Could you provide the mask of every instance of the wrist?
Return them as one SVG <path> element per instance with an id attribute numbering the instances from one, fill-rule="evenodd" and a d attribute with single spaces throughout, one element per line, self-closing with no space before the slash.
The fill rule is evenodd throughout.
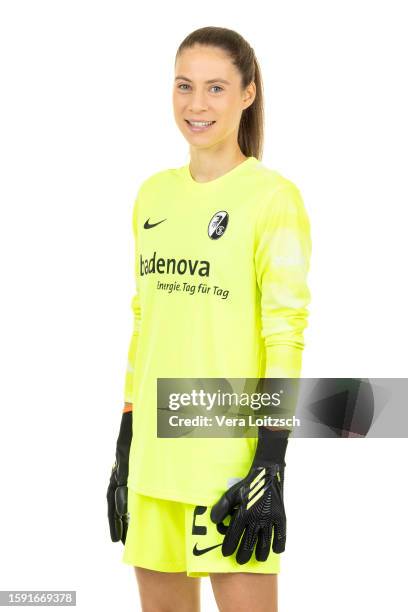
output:
<path id="1" fill-rule="evenodd" d="M 253 466 L 262 466 L 267 467 L 275 464 L 285 466 L 285 455 L 288 442 L 289 432 L 288 430 L 272 430 L 260 425 L 258 429 L 258 441 L 253 461 Z"/>

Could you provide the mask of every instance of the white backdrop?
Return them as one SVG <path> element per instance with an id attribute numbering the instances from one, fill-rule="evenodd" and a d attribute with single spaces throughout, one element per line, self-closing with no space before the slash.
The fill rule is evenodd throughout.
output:
<path id="1" fill-rule="evenodd" d="M 1 451 L 0 589 L 77 589 L 78 610 L 141 610 L 132 568 L 121 563 L 122 545 L 110 543 L 105 497 L 121 415 L 128 342 L 132 327 L 133 262 L 132 207 L 139 183 L 154 172 L 188 162 L 188 146 L 174 123 L 171 98 L 174 56 L 179 43 L 191 30 L 211 24 L 238 30 L 254 48 L 263 72 L 266 108 L 266 139 L 263 163 L 290 178 L 300 189 L 311 220 L 313 249 L 309 280 L 312 294 L 302 376 L 406 377 L 406 352 L 407 181 L 407 40 L 403 1 L 331 1 L 241 2 L 172 3 L 89 0 L 2 1 L 0 6 L 1 108 L 0 144 L 1 182 L 0 254 L 1 258 Z M 293 440 L 287 452 L 286 501 L 289 533 L 279 581 L 280 612 L 405 611 L 406 529 L 406 440 Z M 208 577 L 202 580 L 203 612 L 216 610 Z"/>

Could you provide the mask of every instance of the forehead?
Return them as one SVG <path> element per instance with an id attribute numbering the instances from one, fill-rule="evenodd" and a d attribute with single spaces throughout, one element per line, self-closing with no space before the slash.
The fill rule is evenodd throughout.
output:
<path id="1" fill-rule="evenodd" d="M 175 74 L 184 76 L 192 80 L 204 80 L 217 77 L 224 78 L 231 81 L 238 78 L 238 73 L 229 56 L 221 48 L 199 45 L 193 46 L 195 47 L 184 49 L 177 59 L 175 65 Z"/>

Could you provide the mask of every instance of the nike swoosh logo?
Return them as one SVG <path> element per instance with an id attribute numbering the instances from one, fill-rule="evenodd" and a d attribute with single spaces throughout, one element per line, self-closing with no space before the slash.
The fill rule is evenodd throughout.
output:
<path id="1" fill-rule="evenodd" d="M 222 545 L 222 543 L 203 549 L 199 549 L 198 550 L 197 545 L 196 543 L 193 550 L 193 554 L 196 556 L 198 556 L 204 554 L 213 549 Z"/>
<path id="2" fill-rule="evenodd" d="M 167 219 L 164 219 L 156 223 L 152 224 L 149 223 L 149 219 L 150 219 L 149 217 L 148 220 L 145 221 L 144 226 L 145 229 L 149 229 L 154 227 L 166 220 Z"/>

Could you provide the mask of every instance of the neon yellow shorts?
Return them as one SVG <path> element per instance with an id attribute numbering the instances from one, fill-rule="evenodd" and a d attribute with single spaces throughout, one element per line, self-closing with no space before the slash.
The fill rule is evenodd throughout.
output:
<path id="1" fill-rule="evenodd" d="M 271 550 L 266 562 L 258 562 L 253 554 L 249 562 L 242 565 L 238 564 L 235 558 L 238 548 L 233 555 L 226 557 L 222 556 L 221 547 L 224 535 L 219 532 L 216 524 L 211 521 L 210 516 L 211 507 L 145 496 L 128 489 L 128 497 L 129 525 L 122 559 L 124 563 L 163 572 L 186 572 L 189 577 L 207 576 L 211 573 L 224 572 L 280 573 L 280 556 Z M 229 521 L 229 516 L 224 522 L 226 526 Z"/>

